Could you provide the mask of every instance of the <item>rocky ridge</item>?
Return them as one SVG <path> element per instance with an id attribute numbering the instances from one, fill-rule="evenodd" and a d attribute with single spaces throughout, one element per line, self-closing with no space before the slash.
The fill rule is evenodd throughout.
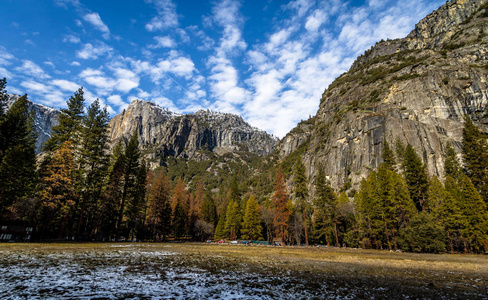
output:
<path id="1" fill-rule="evenodd" d="M 161 164 L 164 159 L 169 156 L 178 158 L 205 159 L 201 150 L 207 150 L 220 155 L 230 152 L 241 151 L 248 151 L 255 154 L 264 155 L 271 153 L 274 149 L 278 139 L 259 129 L 252 127 L 239 116 L 231 114 L 221 113 L 205 110 L 201 110 L 195 113 L 182 115 L 173 113 L 150 102 L 139 100 L 134 100 L 129 107 L 110 121 L 110 137 L 113 144 L 122 139 L 127 141 L 136 130 L 139 136 L 139 145 L 154 166 Z"/>
<path id="2" fill-rule="evenodd" d="M 358 190 L 360 181 L 382 162 L 382 149 L 384 139 L 393 147 L 396 140 L 411 144 L 422 157 L 430 175 L 444 176 L 443 153 L 447 143 L 451 142 L 459 153 L 462 139 L 463 115 L 468 114 L 482 130 L 488 131 L 487 91 L 488 67 L 488 5 L 486 0 L 455 0 L 447 3 L 419 22 L 414 29 L 406 38 L 379 42 L 357 59 L 349 70 L 334 81 L 323 94 L 318 112 L 314 118 L 300 124 L 282 140 L 277 148 L 282 159 L 294 151 L 299 151 L 312 181 L 320 164 L 324 164 L 332 185 L 338 189 L 348 182 L 352 182 L 352 188 Z"/>

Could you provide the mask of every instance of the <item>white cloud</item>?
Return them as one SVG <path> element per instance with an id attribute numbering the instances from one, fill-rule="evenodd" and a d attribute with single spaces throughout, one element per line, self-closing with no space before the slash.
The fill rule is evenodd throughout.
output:
<path id="1" fill-rule="evenodd" d="M 153 49 L 160 48 L 172 48 L 176 47 L 176 43 L 173 39 L 168 36 L 157 36 L 153 38 L 156 40 L 156 44 L 150 46 L 150 48 L 155 48 Z"/>
<path id="2" fill-rule="evenodd" d="M 23 75 L 26 75 L 34 77 L 43 79 L 50 78 L 50 76 L 49 75 L 45 73 L 43 69 L 33 62 L 29 60 L 22 60 L 22 66 L 15 68 L 15 70 Z"/>
<path id="3" fill-rule="evenodd" d="M 53 63 L 49 61 L 42 62 L 44 63 L 44 64 L 49 66 L 53 68 L 55 68 L 55 67 L 54 63 Z"/>
<path id="4" fill-rule="evenodd" d="M 50 83 L 55 86 L 56 86 L 65 91 L 71 92 L 75 93 L 74 92 L 80 88 L 80 85 L 77 84 L 71 81 L 65 80 L 54 80 Z"/>
<path id="5" fill-rule="evenodd" d="M 313 14 L 308 17 L 306 22 L 305 24 L 305 28 L 309 31 L 316 32 L 322 24 L 326 22 L 327 18 L 327 16 L 322 10 L 318 9 L 313 12 Z"/>
<path id="6" fill-rule="evenodd" d="M 76 52 L 77 57 L 83 59 L 97 59 L 99 56 L 110 53 L 113 49 L 107 45 L 103 43 L 99 42 L 95 46 L 90 43 L 85 44 L 82 49 Z"/>
<path id="7" fill-rule="evenodd" d="M 100 70 L 90 69 L 92 68 L 87 68 L 80 73 L 80 77 L 87 83 L 95 87 L 100 89 L 99 93 L 105 94 L 111 91 L 115 90 L 126 93 L 135 88 L 139 85 L 139 77 L 134 73 L 132 71 L 121 68 L 112 68 L 113 74 L 114 72 L 114 77 L 107 76 L 105 73 Z"/>
<path id="8" fill-rule="evenodd" d="M 92 13 L 84 14 L 83 18 L 85 21 L 91 24 L 98 30 L 103 33 L 103 38 L 108 39 L 110 35 L 110 31 L 108 27 L 102 20 L 99 14 L 95 12 Z"/>
<path id="9" fill-rule="evenodd" d="M 119 95 L 112 95 L 107 98 L 107 101 L 111 104 L 116 106 L 120 106 L 126 104 Z"/>
<path id="10" fill-rule="evenodd" d="M 63 42 L 67 42 L 76 44 L 81 42 L 79 41 L 81 41 L 79 37 L 72 35 L 67 35 L 63 38 Z"/>
<path id="11" fill-rule="evenodd" d="M 0 67 L 0 78 L 12 78 L 14 77 L 13 74 L 4 68 Z"/>
<path id="12" fill-rule="evenodd" d="M 72 66 L 81 66 L 81 64 L 79 62 L 75 61 L 74 61 L 69 64 Z"/>
<path id="13" fill-rule="evenodd" d="M 176 5 L 170 0 L 147 0 L 147 2 L 154 4 L 158 12 L 158 16 L 153 17 L 150 22 L 146 24 L 145 29 L 151 32 L 158 30 L 161 30 L 169 28 L 173 28 L 178 26 L 178 16 L 176 12 Z"/>
<path id="14" fill-rule="evenodd" d="M 0 65 L 7 65 L 11 64 L 11 59 L 12 61 L 15 57 L 13 55 L 6 51 L 4 47 L 0 46 Z"/>

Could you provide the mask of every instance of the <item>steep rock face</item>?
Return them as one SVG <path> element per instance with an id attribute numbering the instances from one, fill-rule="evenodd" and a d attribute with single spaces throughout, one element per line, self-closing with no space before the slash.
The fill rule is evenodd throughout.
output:
<path id="1" fill-rule="evenodd" d="M 349 71 L 334 81 L 324 93 L 310 134 L 300 135 L 288 134 L 277 147 L 284 156 L 292 149 L 306 148 L 302 156 L 309 175 L 313 180 L 319 164 L 324 164 L 332 184 L 337 188 L 342 186 L 346 180 L 351 179 L 355 189 L 359 189 L 359 181 L 382 162 L 382 146 L 385 138 L 392 147 L 398 139 L 404 144 L 410 143 L 423 158 L 431 175 L 443 176 L 443 153 L 447 142 L 451 142 L 459 153 L 462 139 L 463 115 L 468 114 L 482 130 L 488 131 L 487 93 L 488 65 L 488 6 L 486 0 L 460 0 L 447 3 L 421 21 L 407 38 L 381 42 L 358 58 Z"/>
<path id="2" fill-rule="evenodd" d="M 124 112 L 114 117 L 110 122 L 110 137 L 113 143 L 121 139 L 127 140 L 136 131 L 138 132 L 140 145 L 155 166 L 165 157 L 170 156 L 188 158 L 199 158 L 199 150 L 205 149 L 220 154 L 241 150 L 246 150 L 259 155 L 266 155 L 273 151 L 277 143 L 277 139 L 262 131 L 252 127 L 239 116 L 202 110 L 193 114 L 179 115 L 162 108 L 153 103 L 135 99 Z"/>
<path id="3" fill-rule="evenodd" d="M 28 111 L 35 114 L 34 124 L 38 135 L 36 142 L 36 153 L 39 153 L 42 145 L 44 143 L 48 140 L 51 135 L 51 128 L 59 123 L 58 118 L 60 111 L 40 104 L 35 103 L 29 100 L 28 103 Z M 7 109 L 11 107 L 20 97 L 19 95 L 7 95 L 8 98 L 7 103 Z"/>

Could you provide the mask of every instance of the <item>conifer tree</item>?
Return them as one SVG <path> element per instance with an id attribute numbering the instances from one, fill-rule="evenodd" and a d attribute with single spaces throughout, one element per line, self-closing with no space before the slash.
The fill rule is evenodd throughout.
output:
<path id="1" fill-rule="evenodd" d="M 216 207 L 215 202 L 212 196 L 211 191 L 207 190 L 205 194 L 203 199 L 202 206 L 200 213 L 200 218 L 204 221 L 215 226 L 217 225 L 218 219 Z"/>
<path id="2" fill-rule="evenodd" d="M 33 115 L 28 112 L 27 97 L 25 94 L 17 100 L 8 111 L 0 120 L 0 140 L 4 141 L 0 148 L 0 221 L 6 211 L 12 204 L 20 202 L 31 194 L 34 190 L 37 178 L 36 165 L 35 146 L 36 134 L 33 128 Z"/>
<path id="3" fill-rule="evenodd" d="M 129 236 L 132 240 L 139 239 L 143 236 L 143 228 L 145 217 L 146 204 L 145 201 L 146 189 L 147 169 L 145 165 L 144 159 L 138 168 L 135 179 L 135 183 L 133 187 L 130 191 L 127 203 L 127 224 Z"/>
<path id="4" fill-rule="evenodd" d="M 291 212 L 288 204 L 289 200 L 286 190 L 284 175 L 281 166 L 279 166 L 276 177 L 274 188 L 274 193 L 272 199 L 274 206 L 274 215 L 273 224 L 275 228 L 275 236 L 280 239 L 284 243 L 286 243 L 289 234 L 288 231 L 288 222 Z"/>
<path id="5" fill-rule="evenodd" d="M 229 236 L 229 239 L 233 240 L 237 239 L 240 233 L 241 221 L 242 217 L 241 215 L 241 211 L 238 203 L 232 200 L 231 200 L 227 208 L 225 226 L 225 230 L 229 233 L 228 238 Z"/>
<path id="6" fill-rule="evenodd" d="M 173 214 L 173 223 L 172 221 L 173 232 L 176 240 L 177 239 L 178 239 L 184 235 L 186 231 L 185 226 L 186 219 L 187 217 L 183 206 L 184 204 L 178 199 L 175 206 Z"/>
<path id="7" fill-rule="evenodd" d="M 461 174 L 461 167 L 456 155 L 456 153 L 451 143 L 449 141 L 446 146 L 445 154 L 444 155 L 445 159 L 444 164 L 444 169 L 445 177 L 450 176 L 455 179 L 459 179 Z"/>
<path id="8" fill-rule="evenodd" d="M 221 204 L 219 219 L 215 230 L 214 237 L 216 239 L 223 239 L 228 237 L 228 233 L 225 228 L 226 220 L 227 208 L 228 204 L 229 203 L 225 202 Z"/>
<path id="9" fill-rule="evenodd" d="M 396 163 L 394 155 L 394 154 L 385 138 L 383 141 L 383 152 L 382 150 L 383 163 L 387 169 L 392 170 L 390 171 L 395 171 L 395 167 Z"/>
<path id="10" fill-rule="evenodd" d="M 118 214 L 118 217 L 116 231 L 116 238 L 118 239 L 124 226 L 126 225 L 124 221 L 124 216 L 126 216 L 127 210 L 126 206 L 128 201 L 130 201 L 130 197 L 134 195 L 133 191 L 136 187 L 136 180 L 139 169 L 140 163 L 139 164 L 140 152 L 138 146 L 138 134 L 136 130 L 131 137 L 125 149 L 123 157 L 123 184 L 122 188 Z"/>
<path id="11" fill-rule="evenodd" d="M 70 234 L 69 223 L 73 210 L 75 196 L 75 185 L 72 179 L 72 174 L 74 167 L 74 158 L 72 152 L 72 143 L 69 141 L 62 144 L 60 148 L 56 150 L 53 157 L 49 162 L 41 179 L 41 184 L 39 190 L 40 205 L 39 214 L 39 218 L 41 225 L 42 238 L 47 238 L 54 237 L 57 232 L 58 238 Z"/>
<path id="12" fill-rule="evenodd" d="M 464 218 L 461 213 L 460 204 L 457 199 L 446 190 L 438 178 L 434 176 L 430 183 L 428 195 L 429 210 L 434 220 L 436 220 L 443 226 L 447 236 L 450 252 L 454 253 L 455 245 L 461 241 L 461 232 L 464 226 Z M 446 185 L 451 187 L 457 185 L 452 177 L 448 175 L 446 179 Z"/>
<path id="13" fill-rule="evenodd" d="M 486 204 L 471 181 L 467 176 L 463 176 L 460 183 L 460 188 L 462 196 L 461 211 L 466 220 L 465 223 L 469 226 L 465 226 L 463 235 L 467 240 L 468 244 L 472 251 L 476 252 L 480 252 L 488 250 L 483 247 L 488 248 L 487 241 L 488 243 L 488 214 Z"/>
<path id="14" fill-rule="evenodd" d="M 260 213 L 258 204 L 252 194 L 247 201 L 243 223 L 242 236 L 243 239 L 260 240 L 262 239 L 262 228 L 260 218 Z"/>
<path id="15" fill-rule="evenodd" d="M 428 187 L 428 179 L 425 166 L 413 147 L 409 143 L 405 149 L 405 154 L 403 162 L 404 176 L 407 183 L 410 194 L 416 206 L 419 211 L 424 211 L 425 209 L 424 204 Z"/>
<path id="16" fill-rule="evenodd" d="M 80 136 L 82 127 L 82 122 L 84 114 L 84 106 L 85 104 L 83 88 L 81 88 L 72 95 L 67 102 L 67 109 L 62 109 L 59 118 L 59 124 L 53 127 L 51 136 L 43 146 L 43 150 L 49 152 L 53 151 L 59 148 L 61 144 L 67 141 L 71 141 L 74 148 L 80 140 Z"/>
<path id="17" fill-rule="evenodd" d="M 171 189 L 169 179 L 165 174 L 163 169 L 161 170 L 155 179 L 150 191 L 148 213 L 147 217 L 153 241 L 161 240 L 166 240 L 166 237 L 170 234 L 172 217 L 171 204 Z"/>
<path id="18" fill-rule="evenodd" d="M 295 183 L 294 196 L 297 201 L 297 205 L 302 216 L 303 220 L 304 229 L 305 237 L 305 242 L 307 246 L 309 245 L 308 234 L 308 226 L 307 228 L 309 206 L 307 202 L 308 196 L 307 179 L 305 173 L 305 167 L 301 159 L 298 159 L 295 165 L 294 179 Z"/>
<path id="19" fill-rule="evenodd" d="M 78 235 L 84 231 L 86 236 L 94 225 L 99 211 L 98 202 L 101 196 L 104 179 L 108 168 L 109 158 L 107 153 L 108 149 L 108 127 L 109 115 L 106 108 L 101 109 L 98 98 L 89 106 L 87 114 L 83 116 L 80 136 L 81 140 L 81 144 L 77 161 L 77 167 L 75 173 L 76 184 L 80 195 L 80 200 L 78 204 Z"/>
<path id="20" fill-rule="evenodd" d="M 327 245 L 330 246 L 332 233 L 335 238 L 335 245 L 339 246 L 337 230 L 337 225 L 338 217 L 336 213 L 337 209 L 337 196 L 331 186 L 327 183 L 322 165 L 320 166 L 316 184 L 317 188 L 316 192 L 317 196 L 314 201 L 315 209 L 315 226 L 318 239 L 325 237 Z"/>
<path id="21" fill-rule="evenodd" d="M 469 116 L 465 115 L 464 117 L 463 140 L 463 145 L 462 152 L 466 175 L 470 178 L 472 182 L 486 203 L 488 203 L 488 144 L 487 146 L 486 138 L 472 121 Z"/>
<path id="22" fill-rule="evenodd" d="M 104 239 L 106 238 L 110 240 L 116 237 L 116 233 L 118 218 L 118 214 L 120 207 L 120 200 L 122 196 L 125 160 L 124 151 L 124 144 L 120 139 L 115 146 L 111 154 L 109 166 L 106 178 L 103 185 L 104 187 L 103 195 L 99 201 L 100 213 L 98 217 L 98 226 Z"/>

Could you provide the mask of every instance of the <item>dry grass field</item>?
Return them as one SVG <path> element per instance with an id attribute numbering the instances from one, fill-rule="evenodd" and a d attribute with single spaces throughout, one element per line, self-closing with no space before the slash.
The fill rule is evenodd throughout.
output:
<path id="1" fill-rule="evenodd" d="M 488 256 L 479 255 L 417 254 L 369 250 L 333 248 L 252 246 L 223 244 L 171 243 L 164 244 L 142 243 L 108 244 L 86 243 L 54 244 L 0 244 L 0 299 L 62 298 L 116 299 L 127 298 L 168 299 L 394 299 L 488 299 Z"/>

